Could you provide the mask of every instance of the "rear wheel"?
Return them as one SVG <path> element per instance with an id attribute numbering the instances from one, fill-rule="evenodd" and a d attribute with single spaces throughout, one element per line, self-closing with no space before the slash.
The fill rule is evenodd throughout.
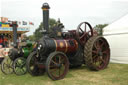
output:
<path id="1" fill-rule="evenodd" d="M 13 72 L 13 61 L 8 57 L 4 58 L 4 59 L 1 64 L 1 70 L 4 74 L 8 75 L 6 74 L 12 74 Z"/>
<path id="2" fill-rule="evenodd" d="M 50 54 L 47 59 L 46 64 L 46 71 L 48 75 L 52 80 L 56 80 L 63 79 L 66 75 L 69 69 L 69 62 L 67 57 L 64 53 L 60 52 L 54 52 Z"/>
<path id="3" fill-rule="evenodd" d="M 85 62 L 88 67 L 93 70 L 98 70 L 96 71 L 100 70 L 105 69 L 107 66 L 109 62 L 110 58 L 110 50 L 109 45 L 106 39 L 100 36 L 98 37 L 92 37 L 88 40 L 86 44 L 85 43 L 84 52 Z"/>
<path id="4" fill-rule="evenodd" d="M 18 57 L 20 58 L 17 58 L 14 62 L 13 66 L 14 72 L 16 75 L 23 75 L 27 72 L 26 65 L 26 59 L 22 57 Z"/>

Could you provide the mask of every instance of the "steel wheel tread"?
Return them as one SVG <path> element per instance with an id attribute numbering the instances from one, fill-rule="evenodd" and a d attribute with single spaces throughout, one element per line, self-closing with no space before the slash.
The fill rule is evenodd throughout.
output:
<path id="1" fill-rule="evenodd" d="M 104 69 L 108 66 L 110 58 L 110 49 L 106 39 L 101 36 L 94 36 L 96 37 L 91 37 L 87 42 L 84 47 L 84 56 L 85 60 L 84 58 L 86 64 L 88 68 L 92 70 L 96 70 L 96 71 Z M 96 40 L 99 40 L 97 39 L 101 39 L 105 40 L 105 43 L 107 43 L 109 52 L 107 57 L 108 57 L 105 62 L 106 62 L 102 68 L 100 68 L 100 69 L 96 67 L 96 66 L 93 62 L 92 56 L 93 58 L 92 53 L 93 45 L 95 44 Z"/>

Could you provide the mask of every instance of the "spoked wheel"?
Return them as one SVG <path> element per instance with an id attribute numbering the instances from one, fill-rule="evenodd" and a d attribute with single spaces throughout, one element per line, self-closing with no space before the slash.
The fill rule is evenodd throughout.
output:
<path id="1" fill-rule="evenodd" d="M 37 76 L 43 74 L 45 71 L 45 69 L 40 69 L 37 64 L 38 60 L 37 56 L 38 58 L 38 55 L 36 51 L 33 51 L 28 57 L 27 59 L 26 66 L 29 73 L 33 76 Z"/>
<path id="2" fill-rule="evenodd" d="M 7 57 L 2 61 L 1 66 L 1 70 L 4 74 L 8 75 L 6 74 L 12 74 L 13 72 L 13 61 L 8 57 Z"/>
<path id="3" fill-rule="evenodd" d="M 16 59 L 13 64 L 14 73 L 17 75 L 23 75 L 27 72 L 26 65 L 26 59 L 22 57 L 20 57 Z"/>
<path id="4" fill-rule="evenodd" d="M 98 70 L 96 71 L 100 70 L 105 69 L 107 66 L 109 62 L 110 58 L 110 50 L 109 45 L 106 39 L 102 37 L 93 37 L 91 38 L 87 41 L 87 42 L 85 46 L 84 52 L 85 62 L 88 67 L 93 70 Z"/>
<path id="5" fill-rule="evenodd" d="M 46 71 L 48 75 L 52 80 L 56 80 L 63 79 L 67 73 L 69 69 L 69 62 L 67 57 L 64 53 L 60 52 L 54 52 L 50 54 L 47 59 L 46 64 Z"/>
<path id="6" fill-rule="evenodd" d="M 78 25 L 76 33 L 77 37 L 78 40 L 81 45 L 83 46 L 89 38 L 93 36 L 93 30 L 91 25 L 87 22 L 83 22 Z"/>

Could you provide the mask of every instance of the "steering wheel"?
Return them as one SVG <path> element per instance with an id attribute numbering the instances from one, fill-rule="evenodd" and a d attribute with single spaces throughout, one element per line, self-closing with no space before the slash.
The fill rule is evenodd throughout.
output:
<path id="1" fill-rule="evenodd" d="M 93 36 L 93 30 L 91 25 L 87 22 L 83 22 L 79 24 L 76 31 L 76 35 L 78 40 L 81 45 L 84 45 L 89 38 Z M 88 31 L 87 29 L 87 25 L 89 29 Z"/>

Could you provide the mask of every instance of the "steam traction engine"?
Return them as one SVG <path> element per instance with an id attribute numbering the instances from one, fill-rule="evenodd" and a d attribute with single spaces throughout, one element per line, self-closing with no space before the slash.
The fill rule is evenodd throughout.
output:
<path id="1" fill-rule="evenodd" d="M 4 74 L 10 74 L 14 72 L 16 75 L 22 75 L 26 73 L 27 72 L 26 67 L 26 60 L 29 54 L 32 50 L 33 47 L 32 42 L 28 41 L 29 42 L 21 42 L 20 45 L 18 45 L 17 40 L 17 35 L 18 37 L 17 30 L 17 26 L 18 28 L 17 22 L 13 21 L 14 22 L 10 23 L 10 25 L 13 29 L 13 48 L 10 49 L 9 52 L 8 56 L 5 56 L 5 58 L 2 62 L 1 65 L 1 69 Z"/>
<path id="2" fill-rule="evenodd" d="M 37 46 L 37 50 L 31 53 L 27 59 L 27 68 L 29 73 L 34 76 L 38 75 L 46 71 L 49 77 L 53 80 L 58 80 L 64 78 L 67 73 L 69 69 L 69 67 L 78 67 L 82 65 L 82 64 L 86 64 L 89 69 L 94 70 L 98 71 L 106 68 L 109 62 L 110 55 L 110 51 L 108 43 L 105 38 L 104 38 L 100 36 L 94 36 L 92 27 L 91 26 L 88 22 L 83 22 L 79 24 L 76 30 L 70 30 L 67 32 L 57 32 L 58 36 L 50 36 L 51 33 L 49 31 L 49 22 L 48 24 L 49 16 L 49 7 L 48 3 L 44 3 L 42 8 L 43 10 L 43 24 L 44 28 L 43 32 L 43 36 L 39 41 Z M 59 23 L 59 25 L 55 27 L 61 29 L 61 27 L 63 27 L 62 23 Z"/>

